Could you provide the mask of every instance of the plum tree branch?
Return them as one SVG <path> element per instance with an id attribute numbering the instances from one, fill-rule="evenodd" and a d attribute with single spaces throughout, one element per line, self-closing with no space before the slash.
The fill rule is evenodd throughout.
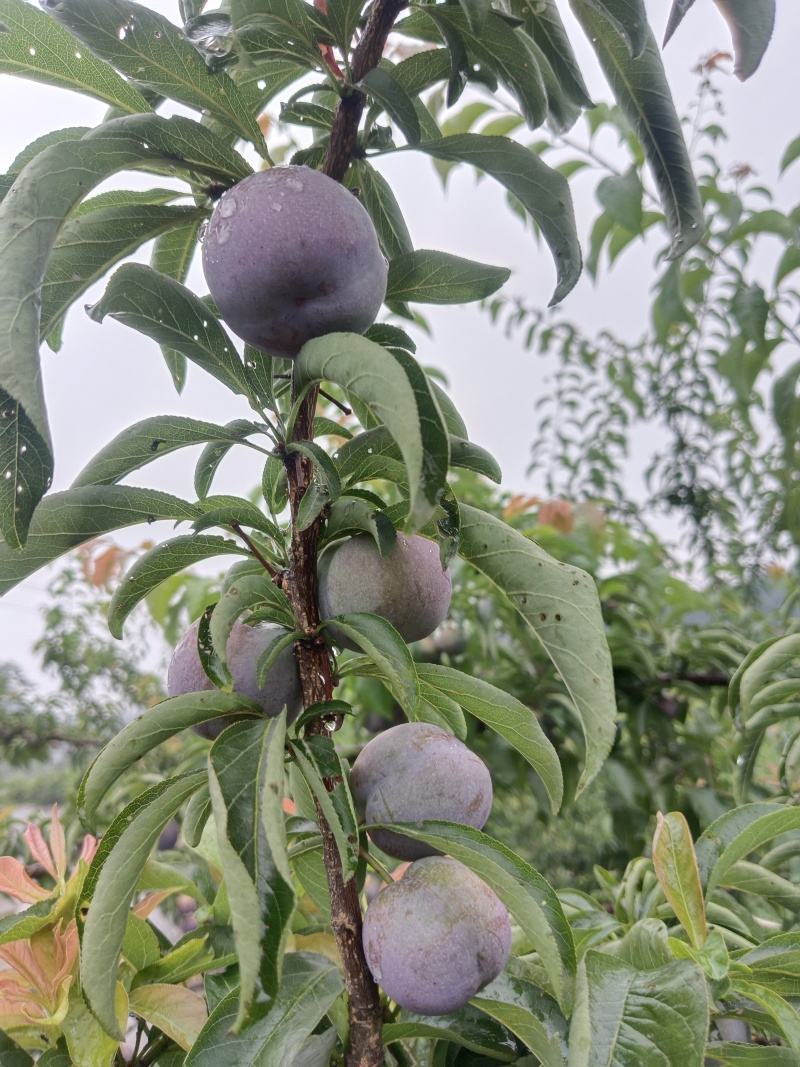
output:
<path id="1" fill-rule="evenodd" d="M 317 810 L 331 900 L 331 925 L 342 958 L 349 1003 L 349 1044 L 346 1053 L 346 1067 L 382 1067 L 383 1059 L 381 996 L 366 963 L 361 936 L 362 918 L 356 878 L 344 884 L 334 833 L 317 804 Z M 341 183 L 356 152 L 358 130 L 367 96 L 357 88 L 358 82 L 380 62 L 389 32 L 407 0 L 376 0 L 360 41 L 352 55 L 352 84 L 346 87 L 338 103 L 322 172 Z M 298 529 L 298 509 L 313 477 L 313 465 L 307 457 L 295 451 L 284 457 L 292 522 L 289 572 L 283 582 L 300 626 L 311 639 L 320 624 L 317 590 L 317 555 L 320 525 L 319 519 L 303 530 Z M 305 706 L 330 698 L 333 691 L 332 665 L 325 642 L 310 639 L 296 643 L 295 650 Z M 293 441 L 313 439 L 315 414 L 319 390 L 314 388 L 305 395 L 293 429 Z M 322 733 L 326 726 L 318 720 L 307 727 L 309 733 Z M 337 783 L 325 781 L 326 788 L 332 790 Z"/>

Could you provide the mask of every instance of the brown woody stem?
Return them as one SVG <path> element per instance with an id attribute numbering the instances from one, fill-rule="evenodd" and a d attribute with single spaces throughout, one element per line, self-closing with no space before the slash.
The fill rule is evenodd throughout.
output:
<path id="1" fill-rule="evenodd" d="M 345 984 L 349 999 L 349 1044 L 346 1053 L 346 1067 L 382 1067 L 384 1060 L 382 1036 L 382 1014 L 380 994 L 366 963 L 361 938 L 362 914 L 355 877 L 344 883 L 338 851 L 332 829 L 317 804 L 331 903 L 331 924 L 344 967 Z M 290 567 L 283 584 L 291 600 L 299 625 L 309 637 L 294 646 L 306 706 L 331 698 L 334 686 L 331 661 L 324 639 L 313 636 L 320 622 L 317 589 L 317 555 L 320 519 L 301 532 L 297 527 L 297 511 L 313 476 L 313 465 L 307 457 L 297 452 L 284 456 L 292 520 Z M 376 0 L 360 41 L 352 56 L 353 85 L 347 87 L 338 104 L 322 171 L 339 182 L 343 180 L 356 151 L 358 130 L 366 98 L 356 85 L 380 61 L 388 34 L 407 0 Z M 313 440 L 314 420 L 319 389 L 313 389 L 305 396 L 294 426 L 293 440 Z M 322 733 L 326 728 L 320 721 L 309 724 L 308 733 Z M 326 788 L 333 790 L 336 781 L 325 781 Z"/>

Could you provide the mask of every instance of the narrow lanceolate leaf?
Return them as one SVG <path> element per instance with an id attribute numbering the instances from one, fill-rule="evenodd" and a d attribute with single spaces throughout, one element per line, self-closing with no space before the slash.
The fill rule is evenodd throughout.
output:
<path id="1" fill-rule="evenodd" d="M 752 981 L 737 977 L 731 983 L 732 992 L 738 993 L 752 1001 L 771 1016 L 778 1028 L 781 1035 L 791 1047 L 796 1055 L 800 1054 L 800 1016 L 795 1008 L 785 999 L 767 987 Z"/>
<path id="2" fill-rule="evenodd" d="M 522 12 L 525 18 L 527 31 L 545 55 L 558 81 L 561 90 L 576 107 L 592 107 L 593 103 L 585 84 L 582 73 L 560 15 L 558 0 L 526 0 Z"/>
<path id="3" fill-rule="evenodd" d="M 0 34 L 0 73 L 10 73 L 51 85 L 84 93 L 122 111 L 131 113 L 151 111 L 150 105 L 134 86 L 121 77 L 108 65 L 81 48 L 72 34 L 53 23 L 49 17 L 25 0 L 0 0 L 0 21 L 9 31 Z"/>
<path id="4" fill-rule="evenodd" d="M 577 961 L 571 928 L 564 914 L 559 898 L 548 882 L 533 868 L 504 845 L 478 830 L 455 823 L 430 820 L 419 824 L 395 824 L 386 827 L 415 840 L 423 841 L 467 865 L 492 888 L 530 939 L 541 959 L 556 998 L 562 1006 L 569 997 L 570 978 L 576 973 Z"/>
<path id="5" fill-rule="evenodd" d="M 708 900 L 732 866 L 751 852 L 779 835 L 800 829 L 800 808 L 762 802 L 741 806 L 715 820 L 698 839 L 696 849 L 700 875 Z"/>
<path id="6" fill-rule="evenodd" d="M 368 96 L 378 103 L 395 122 L 410 145 L 419 142 L 421 135 L 420 125 L 413 99 L 395 75 L 393 66 L 388 65 L 373 68 L 362 80 L 361 84 Z"/>
<path id="7" fill-rule="evenodd" d="M 542 778 L 554 813 L 559 809 L 563 795 L 563 782 L 560 762 L 554 747 L 543 731 L 533 711 L 515 698 L 487 682 L 451 668 L 436 664 L 419 663 L 416 668 L 420 678 L 452 699 L 461 707 L 501 735 L 520 753 Z"/>
<path id="8" fill-rule="evenodd" d="M 500 1024 L 468 1004 L 458 1011 L 438 1016 L 424 1015 L 402 1011 L 398 1021 L 387 1023 L 382 1028 L 383 1042 L 388 1045 L 398 1042 L 420 1038 L 454 1044 L 478 1054 L 480 1062 L 485 1063 L 484 1057 L 490 1057 L 489 1063 L 520 1063 L 516 1053 L 510 1051 L 516 1044 L 511 1033 Z"/>
<path id="9" fill-rule="evenodd" d="M 49 496 L 36 511 L 24 551 L 15 551 L 8 543 L 0 544 L 0 595 L 4 594 L 29 575 L 70 550 L 97 536 L 143 522 L 151 523 L 160 519 L 187 520 L 197 517 L 199 511 L 195 505 L 160 491 L 123 486 L 91 486 L 69 490 Z"/>
<path id="10" fill-rule="evenodd" d="M 247 395 L 248 383 L 245 368 L 232 341 L 218 320 L 195 294 L 180 283 L 142 264 L 130 263 L 120 267 L 111 278 L 101 300 L 91 308 L 90 316 L 99 323 L 108 315 L 153 339 L 178 351 L 224 384 L 233 392 Z"/>
<path id="11" fill-rule="evenodd" d="M 795 1067 L 797 1061 L 795 1052 L 789 1047 L 765 1046 L 732 1042 L 709 1042 L 706 1049 L 710 1062 L 714 1062 L 724 1067 Z"/>
<path id="12" fill-rule="evenodd" d="M 776 0 L 715 0 L 730 28 L 734 47 L 735 59 L 734 72 L 740 80 L 745 80 L 751 76 L 759 66 L 773 33 L 776 11 Z"/>
<path id="13" fill-rule="evenodd" d="M 225 653 L 229 636 L 235 622 L 247 610 L 270 608 L 274 616 L 273 620 L 292 630 L 297 626 L 289 599 L 284 591 L 276 586 L 266 573 L 244 575 L 237 579 L 226 588 L 213 610 L 210 623 L 210 634 L 213 647 L 227 666 L 227 657 Z"/>
<path id="14" fill-rule="evenodd" d="M 451 162 L 465 162 L 491 175 L 518 198 L 540 228 L 554 258 L 558 282 L 551 303 L 556 304 L 565 297 L 576 283 L 581 271 L 581 255 L 568 183 L 562 175 L 548 166 L 534 153 L 520 144 L 505 137 L 462 134 L 420 144 L 418 148 L 435 158 Z"/>
<path id="15" fill-rule="evenodd" d="M 226 75 L 214 75 L 208 71 L 202 58 L 177 27 L 162 15 L 144 6 L 125 0 L 44 0 L 44 5 L 56 20 L 98 57 L 152 91 L 219 118 L 253 144 L 260 155 L 265 153 L 264 137 L 252 113 L 250 91 L 241 89 Z"/>
<path id="16" fill-rule="evenodd" d="M 97 1019 L 109 1035 L 122 1039 L 114 1001 L 117 967 L 133 894 L 150 852 L 166 824 L 189 796 L 205 782 L 206 774 L 205 769 L 162 782 L 141 794 L 118 815 L 105 834 L 87 874 L 76 913 L 81 941 L 81 979 L 82 991 Z"/>
<path id="17" fill-rule="evenodd" d="M 496 518 L 468 505 L 462 504 L 459 554 L 484 574 L 506 595 L 538 637 L 558 670 L 573 701 L 582 724 L 586 745 L 585 763 L 579 786 L 582 790 L 598 773 L 613 744 L 615 733 L 615 695 L 612 668 L 596 586 L 590 576 L 580 569 L 560 564 L 535 544 Z"/>
<path id="18" fill-rule="evenodd" d="M 135 115 L 106 124 L 120 135 L 58 142 L 40 152 L 24 168 L 0 206 L 0 259 L 5 265 L 0 280 L 0 527 L 7 546 L 18 549 L 24 545 L 33 511 L 49 486 L 53 474 L 52 451 L 41 383 L 39 360 L 40 315 L 39 294 L 51 251 L 60 227 L 75 206 L 101 181 L 123 168 L 138 168 L 154 162 L 177 168 L 190 167 L 215 177 L 230 177 L 231 151 L 222 141 L 223 153 L 216 149 L 220 139 L 192 120 L 165 120 L 155 116 Z M 148 130 L 149 141 L 133 140 L 132 130 Z"/>
<path id="19" fill-rule="evenodd" d="M 336 842 L 344 882 L 348 882 L 356 873 L 359 855 L 358 821 L 353 800 L 344 768 L 331 738 L 324 735 L 295 740 L 292 745 L 298 768 L 330 827 Z"/>
<path id="20" fill-rule="evenodd" d="M 403 302 L 410 301 L 435 304 L 457 304 L 484 299 L 498 290 L 512 274 L 509 269 L 482 264 L 443 252 L 428 250 L 417 250 L 395 257 L 390 263 L 387 285 L 386 300 Z"/>
<path id="21" fill-rule="evenodd" d="M 524 1045 L 537 1055 L 543 1067 L 564 1067 L 567 1053 L 566 1038 L 566 1024 L 555 1002 L 529 980 L 513 973 L 513 960 L 507 970 L 471 999 L 471 1003 L 502 1024 L 522 1041 Z"/>
<path id="22" fill-rule="evenodd" d="M 491 11 L 479 33 L 473 31 L 464 12 L 452 5 L 425 6 L 424 11 L 448 37 L 454 32 L 467 46 L 470 60 L 476 60 L 488 67 L 515 98 L 530 129 L 538 128 L 547 118 L 547 93 L 535 50 L 526 34 L 517 27 L 512 27 L 496 11 Z"/>
<path id="23" fill-rule="evenodd" d="M 146 167 L 146 159 L 153 155 L 157 164 L 176 167 L 181 170 L 192 169 L 226 184 L 230 184 L 253 173 L 252 168 L 224 137 L 216 133 L 208 126 L 188 117 L 177 115 L 167 118 L 151 114 L 138 114 L 122 117 L 102 123 L 85 136 L 86 140 L 113 138 L 132 138 L 139 143 L 145 161 L 141 165 Z M 160 162 L 159 155 L 167 157 Z"/>
<path id="24" fill-rule="evenodd" d="M 305 952 L 294 952 L 286 956 L 280 990 L 264 1016 L 239 1033 L 231 1033 L 238 1011 L 238 991 L 228 994 L 215 1009 L 186 1058 L 186 1067 L 219 1067 L 222 1062 L 242 1067 L 285 1067 L 296 1062 L 296 1056 L 304 1042 L 343 990 L 343 983 L 338 967 L 325 957 Z"/>
<path id="25" fill-rule="evenodd" d="M 207 691 L 170 698 L 152 706 L 128 723 L 97 756 L 86 773 L 80 786 L 77 802 L 78 812 L 83 823 L 90 830 L 94 830 L 97 810 L 107 792 L 123 773 L 144 755 L 181 731 L 219 717 L 262 716 L 264 711 L 260 707 L 241 695 L 214 691 Z"/>
<path id="26" fill-rule="evenodd" d="M 646 46 L 639 58 L 633 59 L 624 40 L 608 21 L 584 0 L 570 0 L 573 10 L 592 43 L 619 105 L 641 143 L 657 185 L 672 238 L 670 258 L 679 257 L 700 240 L 704 232 L 704 215 L 680 121 L 674 106 L 657 44 L 648 28 Z"/>
<path id="27" fill-rule="evenodd" d="M 486 450 L 472 442 L 451 435 L 450 439 L 451 461 L 451 466 L 464 468 L 483 475 L 498 484 L 502 481 L 502 471 L 494 457 Z"/>
<path id="28" fill-rule="evenodd" d="M 247 436 L 259 432 L 259 426 L 251 422 L 240 421 L 225 426 L 179 416 L 155 416 L 136 423 L 122 431 L 92 458 L 75 479 L 72 487 L 114 484 L 134 471 L 175 450 L 212 441 L 218 441 L 229 446 L 244 441 Z"/>
<path id="29" fill-rule="evenodd" d="M 108 624 L 111 635 L 121 640 L 125 621 L 132 610 L 154 589 L 164 581 L 195 563 L 220 555 L 249 555 L 249 551 L 236 541 L 216 536 L 190 535 L 175 538 L 155 546 L 139 558 L 126 573 L 115 591 L 108 608 Z"/>
<path id="30" fill-rule="evenodd" d="M 389 260 L 413 250 L 412 241 L 398 202 L 391 187 L 384 177 L 366 160 L 357 159 L 353 162 L 345 182 L 350 188 L 357 187 L 360 191 L 360 199 L 372 219 L 382 250 Z"/>
<path id="31" fill-rule="evenodd" d="M 378 668 L 385 679 L 393 695 L 410 719 L 416 719 L 416 707 L 419 697 L 419 685 L 416 666 L 407 645 L 390 623 L 378 616 L 364 611 L 337 616 L 331 625 L 335 642 L 336 629 L 359 646 Z"/>
<path id="32" fill-rule="evenodd" d="M 350 394 L 366 405 L 379 422 L 385 424 L 400 448 L 408 473 L 411 512 L 408 520 L 409 534 L 420 528 L 431 518 L 445 484 L 442 472 L 446 470 L 446 458 L 449 453 L 447 433 L 437 409 L 432 405 L 420 412 L 420 396 L 408 373 L 393 354 L 379 345 L 355 334 L 331 334 L 306 343 L 295 361 L 294 374 L 298 397 L 302 397 L 312 385 L 325 380 L 337 383 Z M 424 417 L 427 423 L 425 438 L 420 424 Z"/>
<path id="33" fill-rule="evenodd" d="M 100 209 L 67 221 L 56 241 L 42 288 L 42 300 L 40 334 L 44 340 L 77 298 L 115 264 L 133 252 L 147 241 L 192 219 L 199 220 L 207 215 L 207 211 L 188 207 L 161 205 L 139 205 Z"/>
<path id="34" fill-rule="evenodd" d="M 663 1064 L 679 1064 L 683 1067 L 702 1067 L 709 1019 L 709 996 L 707 984 L 701 968 L 691 961 L 681 960 L 655 970 L 639 971 L 620 958 L 589 949 L 580 968 L 576 1004 L 569 1036 L 569 1067 L 626 1067 L 634 1062 L 639 1067 L 659 1067 Z"/>
<path id="35" fill-rule="evenodd" d="M 691 833 L 685 818 L 681 812 L 671 812 L 665 816 L 657 812 L 657 826 L 653 842 L 653 863 L 661 886 L 679 921 L 686 931 L 694 948 L 701 949 L 706 939 L 707 929 L 703 893 Z"/>
<path id="36" fill-rule="evenodd" d="M 283 810 L 284 754 L 286 715 L 282 714 L 267 722 L 235 725 L 223 733 L 213 745 L 209 757 L 209 786 L 217 829 L 217 838 L 226 876 L 241 979 L 238 1010 L 232 1029 L 237 1032 L 249 1021 L 263 1019 L 282 987 L 281 978 L 286 940 L 295 900 L 287 856 Z"/>
<path id="37" fill-rule="evenodd" d="M 151 256 L 150 264 L 154 269 L 173 278 L 180 283 L 185 283 L 198 243 L 198 236 L 203 219 L 199 219 L 186 225 L 168 231 L 155 240 Z M 186 357 L 167 346 L 162 346 L 162 352 L 177 392 L 181 393 L 185 384 L 187 363 Z"/>

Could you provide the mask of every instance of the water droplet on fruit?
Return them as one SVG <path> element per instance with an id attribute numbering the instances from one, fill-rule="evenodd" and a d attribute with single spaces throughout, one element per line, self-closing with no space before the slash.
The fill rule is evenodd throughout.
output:
<path id="1" fill-rule="evenodd" d="M 222 223 L 216 229 L 216 240 L 219 245 L 223 245 L 228 241 L 230 234 L 230 227 Z"/>
<path id="2" fill-rule="evenodd" d="M 200 225 L 197 236 L 200 243 L 202 243 L 205 239 L 209 223 L 208 220 L 204 220 Z"/>
<path id="3" fill-rule="evenodd" d="M 238 205 L 235 197 L 229 193 L 220 200 L 219 209 L 220 215 L 225 218 L 231 217 L 237 209 Z"/>
<path id="4" fill-rule="evenodd" d="M 297 192 L 302 192 L 304 187 L 302 181 L 297 178 L 291 177 L 286 179 L 285 185 L 289 188 Z"/>
<path id="5" fill-rule="evenodd" d="M 270 204 L 270 206 L 274 212 L 279 212 L 282 210 L 282 206 L 280 203 L 274 202 Z"/>

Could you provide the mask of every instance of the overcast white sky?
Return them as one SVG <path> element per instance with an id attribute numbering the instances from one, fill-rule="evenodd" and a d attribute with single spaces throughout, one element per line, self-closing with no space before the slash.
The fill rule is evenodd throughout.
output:
<path id="1" fill-rule="evenodd" d="M 56 452 L 55 489 L 67 487 L 87 460 L 122 428 L 150 415 L 173 413 L 221 422 L 247 414 L 240 401 L 193 367 L 183 396 L 174 393 L 157 345 L 111 320 L 97 326 L 75 307 L 67 320 L 63 349 L 56 355 L 43 347 L 43 374 Z M 526 480 L 534 402 L 541 394 L 547 369 L 541 360 L 507 341 L 475 307 L 430 309 L 434 339 L 419 338 L 418 358 L 443 369 L 472 439 L 491 450 L 502 465 L 506 487 L 519 491 L 537 488 Z M 445 199 L 431 161 L 403 152 L 379 164 L 396 191 L 416 247 L 436 248 L 514 269 L 504 293 L 523 296 L 531 304 L 546 305 L 554 286 L 553 262 L 504 206 L 503 190 L 489 179 L 478 184 L 467 167 L 452 174 Z M 775 35 L 760 70 L 746 84 L 724 77 L 725 124 L 731 139 L 718 150 L 724 164 L 750 162 L 768 186 L 775 188 L 780 156 L 787 142 L 800 133 L 800 75 L 796 53 L 800 44 L 800 5 L 794 0 L 779 0 Z M 0 77 L 0 174 L 26 144 L 52 128 L 99 123 L 106 108 L 88 98 L 5 75 Z M 643 247 L 625 253 L 611 275 L 603 275 L 596 288 L 585 274 L 561 309 L 587 331 L 607 327 L 634 339 L 644 325 L 655 247 Z M 691 70 L 702 55 L 731 48 L 728 32 L 712 0 L 697 0 L 663 55 L 679 111 L 684 112 L 696 92 L 697 79 Z M 47 576 L 40 572 L 0 602 L 0 657 L 31 667 L 29 647 L 41 630 L 39 610 Z M 134 482 L 189 496 L 196 449 L 149 466 Z M 564 4 L 564 16 L 595 100 L 611 99 L 591 49 Z M 239 458 L 225 467 L 218 491 L 246 492 L 259 480 L 257 467 Z M 592 183 L 579 177 L 572 183 L 583 247 L 596 208 L 589 193 Z M 800 202 L 800 163 L 778 184 L 779 203 L 786 207 Z M 670 5 L 666 0 L 647 0 L 652 26 L 660 39 Z M 151 0 L 150 5 L 178 22 L 178 0 Z M 198 271 L 191 281 L 200 292 L 206 289 Z M 102 293 L 102 284 L 86 296 L 90 301 Z M 136 180 L 125 177 L 124 186 L 133 187 Z"/>

